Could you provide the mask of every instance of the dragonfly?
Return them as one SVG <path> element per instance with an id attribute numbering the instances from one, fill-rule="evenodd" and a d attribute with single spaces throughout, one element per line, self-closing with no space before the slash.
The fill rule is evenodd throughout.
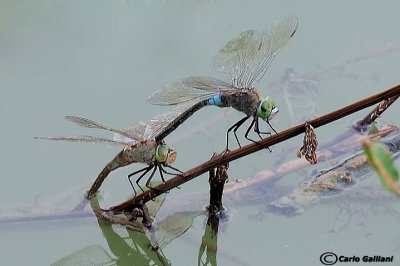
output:
<path id="1" fill-rule="evenodd" d="M 193 107 L 197 110 L 205 106 L 231 107 L 247 115 L 228 129 L 226 135 L 226 147 L 228 151 L 229 134 L 232 130 L 239 147 L 241 146 L 236 133 L 246 120 L 253 118 L 251 123 L 245 133 L 245 138 L 253 142 L 248 136 L 252 127 L 261 140 L 261 134 L 272 134 L 268 132 L 261 132 L 259 128 L 259 118 L 265 121 L 273 131 L 277 133 L 269 122 L 280 112 L 274 99 L 270 97 L 263 98 L 260 92 L 255 88 L 255 84 L 261 79 L 279 50 L 296 32 L 299 23 L 295 16 L 285 18 L 270 28 L 260 33 L 254 30 L 250 30 L 242 33 L 237 37 L 227 43 L 214 57 L 211 64 L 209 76 L 192 76 L 167 84 L 149 96 L 148 102 L 155 105 L 177 105 L 191 101 L 195 103 Z"/>
<path id="2" fill-rule="evenodd" d="M 149 172 L 152 171 L 146 182 L 146 187 L 151 188 L 150 183 L 157 169 L 158 169 L 162 181 L 165 182 L 164 174 L 174 174 L 165 170 L 164 168 L 169 168 L 179 173 L 183 172 L 172 166 L 176 159 L 177 153 L 164 143 L 164 138 L 179 126 L 181 119 L 185 120 L 194 113 L 191 111 L 192 105 L 189 105 L 183 105 L 156 116 L 147 121 L 141 121 L 137 123 L 121 129 L 112 128 L 86 118 L 74 116 L 66 116 L 65 119 L 82 127 L 99 129 L 114 133 L 112 139 L 86 135 L 76 136 L 34 137 L 40 139 L 62 141 L 111 144 L 115 145 L 124 146 L 123 150 L 116 155 L 104 168 L 100 173 L 87 193 L 85 198 L 89 199 L 93 198 L 104 181 L 111 171 L 121 167 L 129 165 L 133 163 L 140 163 L 147 164 L 147 166 L 128 175 L 128 179 L 133 189 L 136 197 L 136 191 L 132 182 L 131 177 L 141 173 L 136 182 L 137 186 L 143 191 L 142 187 L 139 185 L 139 181 Z"/>

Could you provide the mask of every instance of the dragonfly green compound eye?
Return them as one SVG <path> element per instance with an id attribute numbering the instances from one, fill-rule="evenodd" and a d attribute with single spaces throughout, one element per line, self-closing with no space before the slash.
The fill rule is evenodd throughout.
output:
<path id="1" fill-rule="evenodd" d="M 275 117 L 279 110 L 276 106 L 276 104 L 274 100 L 270 97 L 266 97 L 265 99 L 261 101 L 257 109 L 257 116 L 263 119 L 264 120 L 270 120 Z"/>
<path id="2" fill-rule="evenodd" d="M 158 145 L 156 151 L 155 158 L 156 156 L 156 161 L 160 163 L 165 163 L 166 165 L 170 165 L 174 163 L 176 159 L 176 152 L 171 149 L 166 145 L 162 144 L 164 145 Z"/>

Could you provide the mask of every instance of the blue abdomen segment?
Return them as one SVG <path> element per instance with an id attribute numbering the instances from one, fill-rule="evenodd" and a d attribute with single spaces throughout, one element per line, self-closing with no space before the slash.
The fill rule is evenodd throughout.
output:
<path id="1" fill-rule="evenodd" d="M 222 95 L 216 95 L 212 97 L 208 100 L 208 104 L 211 105 L 221 106 L 222 105 L 221 96 Z"/>

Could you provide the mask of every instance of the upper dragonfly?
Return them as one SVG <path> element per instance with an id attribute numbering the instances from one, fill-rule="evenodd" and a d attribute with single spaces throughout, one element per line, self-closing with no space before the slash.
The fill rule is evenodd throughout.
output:
<path id="1" fill-rule="evenodd" d="M 146 163 L 148 166 L 133 173 L 127 176 L 136 196 L 135 189 L 130 178 L 134 175 L 143 172 L 135 182 L 142 191 L 139 182 L 143 176 L 153 169 L 145 185 L 150 188 L 149 184 L 157 169 L 158 169 L 163 183 L 165 181 L 162 173 L 173 174 L 166 171 L 163 167 L 170 168 L 180 173 L 181 171 L 171 166 L 175 162 L 177 153 L 171 149 L 162 140 L 182 123 L 173 123 L 182 119 L 186 120 L 193 112 L 191 112 L 192 104 L 184 104 L 154 117 L 148 121 L 138 123 L 121 129 L 115 129 L 85 118 L 73 116 L 66 116 L 65 119 L 78 125 L 83 127 L 100 129 L 115 133 L 112 139 L 90 136 L 65 136 L 43 137 L 34 137 L 37 139 L 43 139 L 61 141 L 83 142 L 92 143 L 105 143 L 125 146 L 123 150 L 114 157 L 104 168 L 98 176 L 86 195 L 86 198 L 90 199 L 94 196 L 109 173 L 117 168 L 128 165 L 132 163 Z"/>
<path id="2" fill-rule="evenodd" d="M 196 110 L 208 105 L 214 105 L 220 107 L 232 107 L 241 112 L 245 113 L 246 117 L 240 120 L 228 129 L 227 134 L 227 143 L 226 148 L 228 148 L 228 142 L 229 132 L 233 131 L 239 147 L 241 146 L 237 137 L 236 132 L 241 125 L 252 116 L 253 119 L 245 134 L 245 139 L 255 142 L 248 137 L 249 132 L 254 125 L 254 130 L 261 139 L 261 134 L 271 134 L 268 132 L 260 132 L 258 121 L 258 117 L 267 122 L 274 132 L 277 133 L 271 125 L 269 121 L 276 116 L 279 110 L 274 100 L 270 97 L 262 98 L 261 94 L 254 87 L 255 83 L 263 77 L 268 67 L 279 50 L 296 32 L 298 25 L 298 21 L 296 17 L 287 17 L 279 22 L 269 29 L 265 30 L 261 33 L 254 30 L 250 30 L 242 33 L 237 37 L 226 44 L 218 53 L 214 58 L 211 65 L 209 77 L 199 76 L 192 76 L 166 85 L 161 89 L 153 93 L 148 99 L 151 104 L 160 105 L 174 105 L 192 101 Z"/>

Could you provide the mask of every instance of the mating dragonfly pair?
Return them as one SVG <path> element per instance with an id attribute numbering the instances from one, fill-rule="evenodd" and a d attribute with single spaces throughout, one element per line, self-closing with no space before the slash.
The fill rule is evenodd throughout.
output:
<path id="1" fill-rule="evenodd" d="M 113 139 L 109 139 L 91 136 L 49 137 L 36 137 L 42 139 L 66 141 L 116 144 L 125 146 L 123 150 L 111 161 L 106 165 L 93 184 L 86 196 L 89 200 L 95 195 L 104 180 L 110 172 L 120 167 L 135 163 L 143 163 L 149 165 L 127 176 L 136 196 L 136 191 L 131 180 L 132 176 L 141 173 L 136 182 L 137 186 L 143 191 L 139 182 L 148 172 L 152 171 L 145 186 L 150 188 L 150 182 L 157 170 L 159 171 L 162 181 L 165 182 L 163 174 L 173 174 L 164 168 L 171 169 L 178 173 L 183 173 L 172 166 L 176 159 L 176 152 L 170 149 L 164 142 L 164 138 L 167 136 L 195 112 L 205 106 L 231 107 L 245 114 L 245 117 L 237 122 L 227 130 L 226 141 L 226 149 L 228 149 L 229 134 L 232 130 L 240 148 L 240 144 L 236 133 L 246 120 L 252 118 L 252 122 L 245 133 L 245 138 L 253 142 L 248 136 L 251 129 L 262 139 L 261 134 L 272 134 L 268 132 L 261 132 L 259 128 L 259 117 L 266 122 L 276 134 L 276 130 L 270 125 L 270 120 L 275 117 L 279 110 L 274 100 L 270 97 L 263 98 L 254 86 L 264 75 L 271 62 L 281 47 L 293 36 L 297 29 L 298 22 L 296 17 L 287 17 L 272 27 L 260 33 L 254 30 L 245 31 L 229 42 L 217 53 L 212 62 L 209 77 L 193 76 L 168 84 L 151 95 L 148 100 L 151 104 L 160 105 L 177 105 L 177 107 L 153 118 L 148 121 L 138 123 L 122 129 L 114 129 L 88 119 L 74 116 L 66 116 L 67 120 L 84 127 L 101 129 L 115 133 Z"/>

